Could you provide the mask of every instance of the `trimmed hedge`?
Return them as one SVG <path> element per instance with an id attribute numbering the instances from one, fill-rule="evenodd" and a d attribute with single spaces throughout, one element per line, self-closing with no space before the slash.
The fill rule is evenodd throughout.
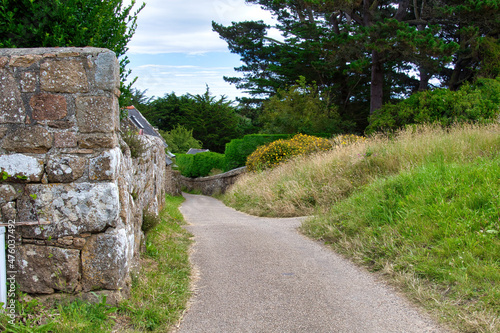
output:
<path id="1" fill-rule="evenodd" d="M 212 169 L 219 169 L 224 171 L 228 171 L 240 167 L 245 166 L 247 161 L 247 157 L 254 152 L 257 148 L 275 141 L 291 139 L 295 135 L 291 134 L 249 134 L 240 139 L 234 139 L 230 142 L 226 144 L 225 154 L 221 154 L 212 152 L 200 153 L 194 155 L 182 154 L 176 154 L 176 163 L 182 175 L 193 178 L 198 177 L 203 177 L 208 175 Z M 322 133 L 315 136 L 328 138 L 332 135 L 328 133 Z"/>
<path id="2" fill-rule="evenodd" d="M 217 153 L 213 152 L 205 152 L 192 155 L 193 154 L 180 154 L 176 155 L 176 163 L 182 175 L 188 177 L 194 178 L 207 176 L 214 169 L 218 169 L 223 170 L 225 163 L 225 158 L 224 154 Z"/>

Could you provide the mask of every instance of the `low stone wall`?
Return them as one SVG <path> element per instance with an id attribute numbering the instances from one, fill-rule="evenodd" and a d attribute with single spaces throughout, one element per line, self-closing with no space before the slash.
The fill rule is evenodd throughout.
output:
<path id="1" fill-rule="evenodd" d="M 241 167 L 218 175 L 206 177 L 193 178 L 189 178 L 178 174 L 178 181 L 181 187 L 186 189 L 188 191 L 199 191 L 205 195 L 211 195 L 219 193 L 224 193 L 237 179 L 240 175 L 246 172 L 246 167 Z"/>
<path id="2" fill-rule="evenodd" d="M 141 229 L 143 210 L 158 213 L 167 188 L 176 191 L 165 163 L 164 146 L 160 139 L 148 136 L 139 136 L 146 148 L 143 155 L 135 159 L 131 158 L 129 149 L 119 135 L 119 65 L 114 53 L 108 49 L 86 48 L 51 48 L 47 49 L 0 49 L 0 168 L 12 176 L 0 184 L 0 220 L 5 223 L 9 221 L 24 222 L 46 220 L 48 225 L 16 227 L 15 266 L 12 270 L 17 271 L 16 281 L 21 291 L 31 294 L 49 295 L 61 292 L 75 294 L 93 291 L 108 294 L 110 302 L 128 294 L 130 273 L 141 247 L 143 236 Z"/>

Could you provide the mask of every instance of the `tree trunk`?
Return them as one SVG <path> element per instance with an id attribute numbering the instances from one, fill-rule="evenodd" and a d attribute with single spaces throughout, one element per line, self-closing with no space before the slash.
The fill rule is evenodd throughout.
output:
<path id="1" fill-rule="evenodd" d="M 420 66 L 419 70 L 420 74 L 420 78 L 418 91 L 424 91 L 428 89 L 428 87 L 430 76 L 426 69 L 422 66 Z"/>
<path id="2" fill-rule="evenodd" d="M 455 91 L 459 88 L 460 84 L 460 75 L 462 71 L 462 63 L 463 63 L 462 59 L 459 59 L 456 63 L 449 81 L 448 86 L 450 90 Z"/>
<path id="3" fill-rule="evenodd" d="M 374 111 L 382 107 L 383 101 L 383 90 L 384 72 L 382 63 L 380 61 L 380 55 L 377 51 L 372 51 L 372 61 L 371 76 L 370 111 L 370 115 L 372 115 Z"/>

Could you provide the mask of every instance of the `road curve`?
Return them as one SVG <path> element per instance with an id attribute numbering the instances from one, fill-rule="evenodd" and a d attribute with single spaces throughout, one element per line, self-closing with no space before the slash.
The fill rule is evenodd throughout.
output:
<path id="1" fill-rule="evenodd" d="M 181 211 L 189 225 L 187 229 L 194 234 L 195 245 L 191 260 L 199 276 L 195 283 L 195 294 L 189 308 L 176 332 L 186 333 L 261 332 L 290 332 L 401 333 L 446 332 L 420 313 L 392 289 L 379 281 L 372 275 L 336 254 L 328 248 L 299 234 L 296 229 L 301 223 L 301 218 L 259 218 L 238 212 L 215 199 L 207 196 L 184 194 L 186 200 L 181 207 Z"/>

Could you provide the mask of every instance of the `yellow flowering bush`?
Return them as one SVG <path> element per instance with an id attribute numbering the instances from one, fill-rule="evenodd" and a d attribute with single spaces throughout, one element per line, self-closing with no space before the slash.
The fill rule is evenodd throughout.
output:
<path id="1" fill-rule="evenodd" d="M 252 154 L 248 156 L 246 164 L 248 171 L 254 171 L 273 167 L 289 159 L 294 156 L 308 154 L 320 151 L 326 151 L 332 149 L 332 143 L 328 140 L 323 138 L 302 134 L 298 134 L 288 140 L 279 139 L 263 146 L 258 147 Z"/>

